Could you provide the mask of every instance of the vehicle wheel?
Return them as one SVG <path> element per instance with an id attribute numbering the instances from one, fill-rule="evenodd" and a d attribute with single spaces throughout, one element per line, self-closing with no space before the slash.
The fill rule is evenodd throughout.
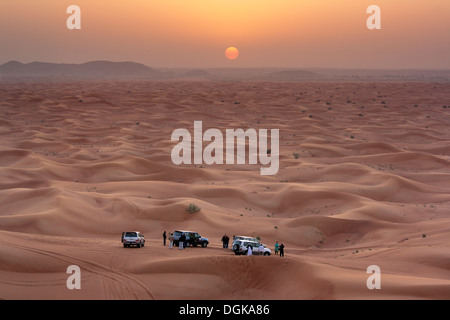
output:
<path id="1" fill-rule="evenodd" d="M 205 248 L 207 247 L 207 243 L 205 241 L 203 244 L 202 242 L 202 247 Z"/>
<path id="2" fill-rule="evenodd" d="M 140 248 L 141 246 L 141 244 L 137 244 L 137 248 Z"/>
<path id="3" fill-rule="evenodd" d="M 266 253 L 265 251 L 264 256 L 269 256 L 270 255 L 267 251 Z"/>
<path id="4" fill-rule="evenodd" d="M 123 247 L 126 248 L 128 246 L 125 244 L 123 244 Z"/>
<path id="5" fill-rule="evenodd" d="M 239 245 L 237 244 L 236 243 L 233 247 L 233 251 L 238 252 L 239 250 Z"/>

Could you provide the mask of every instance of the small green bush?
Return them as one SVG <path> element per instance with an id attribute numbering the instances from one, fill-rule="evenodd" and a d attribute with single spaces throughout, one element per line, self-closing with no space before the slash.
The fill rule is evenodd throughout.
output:
<path id="1" fill-rule="evenodd" d="M 191 214 L 199 212 L 202 209 L 193 203 L 192 203 L 187 207 L 186 211 Z"/>

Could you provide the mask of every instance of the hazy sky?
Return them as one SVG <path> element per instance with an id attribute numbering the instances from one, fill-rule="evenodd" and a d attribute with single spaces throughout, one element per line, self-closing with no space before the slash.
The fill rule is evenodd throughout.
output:
<path id="1" fill-rule="evenodd" d="M 450 68 L 450 0 L 201 0 L 0 0 L 0 64 L 14 59 L 22 62 L 43 61 L 50 62 L 79 63 L 92 60 L 135 61 L 154 67 L 300 67 L 376 68 Z M 381 30 L 368 30 L 366 8 L 375 3 L 381 8 Z M 67 7 L 74 4 L 81 8 L 81 30 L 68 30 L 65 23 L 70 15 L 66 13 Z M 224 50 L 232 45 L 240 50 L 239 58 L 232 61 L 225 58 Z"/>

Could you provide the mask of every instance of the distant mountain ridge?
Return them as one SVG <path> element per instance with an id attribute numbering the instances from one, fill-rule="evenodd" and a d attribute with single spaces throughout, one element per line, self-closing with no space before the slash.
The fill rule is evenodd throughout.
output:
<path id="1" fill-rule="evenodd" d="M 314 79 L 320 78 L 313 72 L 297 69 L 269 69 L 259 68 L 252 69 L 246 68 L 242 69 L 207 69 L 208 71 L 196 68 L 192 69 L 183 69 L 171 68 L 164 70 L 157 70 L 140 63 L 132 62 L 115 62 L 99 60 L 79 64 L 57 63 L 39 62 L 23 63 L 16 61 L 11 61 L 4 64 L 0 65 L 0 76 L 4 79 L 18 80 L 27 79 L 53 79 L 57 80 L 88 79 L 133 78 L 156 79 L 227 80 L 248 80 L 271 81 L 290 81 Z"/>
<path id="2" fill-rule="evenodd" d="M 38 62 L 24 63 L 12 61 L 0 65 L 0 81 L 57 81 L 125 79 L 137 79 L 152 80 L 175 79 L 190 81 L 253 81 L 286 82 L 324 81 L 417 81 L 440 82 L 450 82 L 450 70 L 407 70 L 347 69 L 307 68 L 303 69 L 295 68 L 165 68 L 152 68 L 140 63 L 132 62 L 115 62 L 100 60 L 77 64 Z"/>
<path id="3" fill-rule="evenodd" d="M 149 67 L 139 63 L 130 62 L 93 61 L 80 64 L 53 63 L 39 62 L 33 62 L 25 64 L 17 61 L 11 61 L 0 66 L 0 74 L 7 77 L 18 77 L 22 76 L 29 77 L 81 77 L 94 78 L 117 77 L 134 77 L 139 76 L 144 77 L 157 75 L 159 72 Z"/>

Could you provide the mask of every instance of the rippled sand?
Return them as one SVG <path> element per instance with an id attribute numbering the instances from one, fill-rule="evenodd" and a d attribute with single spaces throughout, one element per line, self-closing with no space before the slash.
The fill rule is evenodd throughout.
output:
<path id="1" fill-rule="evenodd" d="M 333 83 L 210 82 L 206 81 L 105 81 L 99 82 L 0 84 L 0 298 L 5 299 L 406 299 L 450 299 L 450 217 L 450 86 L 446 84 L 420 83 Z M 280 129 L 280 170 L 276 176 L 260 176 L 260 165 L 174 165 L 170 157 L 172 148 L 171 133 L 178 128 L 193 130 L 193 121 L 203 121 L 203 129 Z M 286 257 L 242 257 L 220 247 L 223 233 L 255 235 L 272 250 L 276 241 L 286 245 Z M 169 249 L 162 246 L 162 232 L 177 229 L 195 230 L 211 241 L 208 248 Z M 120 233 L 127 230 L 140 230 L 146 235 L 147 245 L 140 249 L 126 249 L 121 246 Z M 82 290 L 68 290 L 66 268 L 73 264 L 80 266 L 82 273 Z M 369 290 L 366 285 L 369 265 L 378 265 L 381 270 L 381 290 Z M 192 202 L 202 209 L 194 214 L 187 213 L 186 208 Z"/>

